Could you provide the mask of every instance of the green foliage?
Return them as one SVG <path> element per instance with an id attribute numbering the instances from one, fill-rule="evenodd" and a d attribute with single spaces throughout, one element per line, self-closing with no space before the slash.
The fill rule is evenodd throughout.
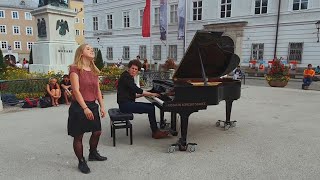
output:
<path id="1" fill-rule="evenodd" d="M 0 51 L 0 73 L 4 72 L 6 67 L 4 60 L 3 54 L 1 48 Z"/>
<path id="2" fill-rule="evenodd" d="M 97 55 L 95 59 L 95 63 L 98 69 L 101 70 L 104 66 L 103 60 L 101 52 L 101 51 L 99 48 Z"/>
<path id="3" fill-rule="evenodd" d="M 120 75 L 126 70 L 113 66 L 109 66 L 101 69 L 101 74 L 100 74 L 101 76 L 116 77 L 116 78 L 120 77 Z"/>
<path id="4" fill-rule="evenodd" d="M 33 64 L 33 55 L 32 50 L 31 48 L 29 55 L 29 64 Z"/>

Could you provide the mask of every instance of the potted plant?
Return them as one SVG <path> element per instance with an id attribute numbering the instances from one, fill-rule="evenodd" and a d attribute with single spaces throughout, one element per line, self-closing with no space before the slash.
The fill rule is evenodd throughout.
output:
<path id="1" fill-rule="evenodd" d="M 266 76 L 266 79 L 268 83 L 271 87 L 285 87 L 287 84 L 290 78 L 289 73 L 289 68 L 285 66 L 281 62 L 280 60 L 274 60 L 272 63 L 271 69 L 270 70 Z"/>

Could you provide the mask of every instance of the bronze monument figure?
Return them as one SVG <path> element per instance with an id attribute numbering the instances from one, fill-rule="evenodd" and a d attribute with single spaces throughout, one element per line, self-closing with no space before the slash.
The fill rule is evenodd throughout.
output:
<path id="1" fill-rule="evenodd" d="M 47 6 L 45 5 L 50 5 L 58 7 L 68 8 L 68 0 L 39 0 L 38 7 Z"/>
<path id="2" fill-rule="evenodd" d="M 40 19 L 42 20 L 38 19 L 37 20 L 37 25 L 38 33 L 38 37 L 47 37 L 46 27 L 46 23 L 44 18 Z"/>
<path id="3" fill-rule="evenodd" d="M 59 34 L 62 36 L 66 35 L 66 31 L 70 32 L 69 31 L 68 22 L 66 20 L 60 19 L 62 20 L 57 20 L 56 25 L 56 30 L 57 30 L 59 29 Z M 58 28 L 60 27 L 60 29 Z"/>

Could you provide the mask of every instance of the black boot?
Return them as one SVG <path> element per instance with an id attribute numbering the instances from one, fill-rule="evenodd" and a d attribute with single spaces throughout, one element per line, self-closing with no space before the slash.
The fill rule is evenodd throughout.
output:
<path id="1" fill-rule="evenodd" d="M 89 161 L 103 161 L 107 160 L 107 157 L 104 157 L 99 154 L 97 150 L 93 150 L 92 152 L 90 149 L 89 158 L 88 157 Z"/>
<path id="2" fill-rule="evenodd" d="M 86 160 L 83 158 L 79 160 L 78 168 L 82 173 L 86 174 L 90 173 L 90 169 L 87 164 Z"/>

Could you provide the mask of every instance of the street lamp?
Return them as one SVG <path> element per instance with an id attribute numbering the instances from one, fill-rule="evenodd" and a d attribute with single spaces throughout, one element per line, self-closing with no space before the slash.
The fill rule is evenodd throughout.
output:
<path id="1" fill-rule="evenodd" d="M 98 36 L 97 40 L 98 44 L 102 47 L 100 48 L 103 48 L 103 45 L 100 44 L 100 38 Z"/>
<path id="2" fill-rule="evenodd" d="M 317 30 L 317 43 L 319 43 L 319 36 L 320 24 L 320 20 L 315 23 Z"/>

